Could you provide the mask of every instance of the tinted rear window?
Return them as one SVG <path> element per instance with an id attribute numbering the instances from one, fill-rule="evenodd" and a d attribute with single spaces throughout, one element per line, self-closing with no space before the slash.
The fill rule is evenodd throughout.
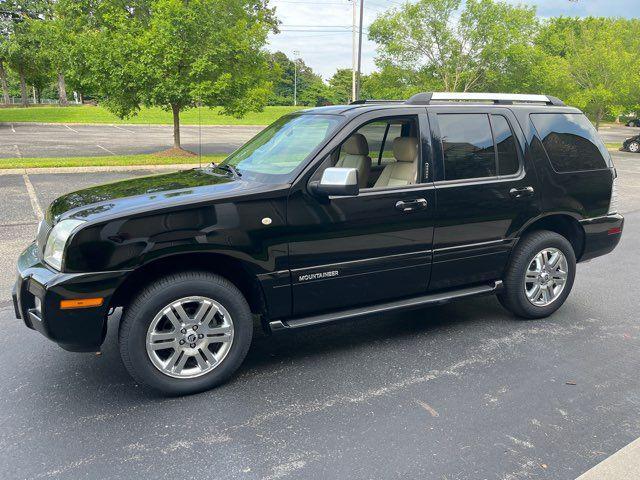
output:
<path id="1" fill-rule="evenodd" d="M 567 114 L 551 113 L 549 114 L 531 114 L 531 119 L 537 131 L 554 169 L 558 172 L 568 172 L 603 169 L 608 167 L 610 163 L 610 156 L 605 146 L 593 126 L 583 114 Z"/>

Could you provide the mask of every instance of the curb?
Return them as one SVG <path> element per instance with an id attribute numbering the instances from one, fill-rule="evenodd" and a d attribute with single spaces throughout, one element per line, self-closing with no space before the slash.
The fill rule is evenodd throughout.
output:
<path id="1" fill-rule="evenodd" d="M 76 167 L 55 167 L 33 168 L 0 169 L 0 176 L 12 175 L 35 174 L 48 174 L 83 173 L 116 172 L 139 171 L 148 171 L 152 172 L 161 171 L 165 171 L 186 170 L 199 167 L 201 165 L 197 163 L 195 164 L 181 164 L 159 165 L 143 165 L 121 166 L 98 166 Z M 210 162 L 202 162 L 204 164 Z"/>
<path id="2" fill-rule="evenodd" d="M 89 123 L 67 122 L 6 122 L 0 122 L 0 126 L 62 126 L 66 125 L 79 126 L 100 126 L 123 127 L 145 127 L 154 126 L 169 127 L 173 128 L 173 125 L 168 123 L 109 123 Z M 204 124 L 200 127 L 229 128 L 240 128 L 244 127 L 249 128 L 264 128 L 269 125 L 244 125 Z M 198 127 L 198 124 L 187 124 L 181 123 L 181 127 L 193 126 Z"/>

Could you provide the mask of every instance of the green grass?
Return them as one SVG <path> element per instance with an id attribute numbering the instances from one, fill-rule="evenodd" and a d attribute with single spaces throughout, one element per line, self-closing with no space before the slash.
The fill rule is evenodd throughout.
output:
<path id="1" fill-rule="evenodd" d="M 68 107 L 48 106 L 38 106 L 40 107 L 17 108 L 0 108 L 0 122 L 31 122 L 54 123 L 95 123 L 132 124 L 173 124 L 172 113 L 158 108 L 143 108 L 137 115 L 124 119 L 119 118 L 104 108 L 97 106 L 72 106 Z M 305 107 L 273 106 L 267 107 L 261 112 L 251 112 L 240 119 L 220 114 L 220 108 L 201 108 L 200 113 L 202 125 L 267 125 L 284 115 L 304 108 Z M 198 109 L 190 109 L 181 112 L 181 124 L 186 125 L 199 125 L 199 114 Z"/>
<path id="2" fill-rule="evenodd" d="M 146 155 L 105 156 L 91 157 L 72 157 L 50 158 L 20 158 L 0 159 L 0 169 L 29 168 L 79 167 L 88 166 L 127 166 L 150 165 L 196 164 L 200 161 L 197 156 L 184 156 L 166 157 L 150 154 Z M 202 160 L 203 164 L 220 161 L 228 156 L 223 154 L 217 154 L 215 155 L 203 155 Z"/>
<path id="3" fill-rule="evenodd" d="M 607 149 L 612 150 L 618 150 L 621 146 L 622 148 L 622 143 L 620 142 L 605 142 L 605 145 Z"/>

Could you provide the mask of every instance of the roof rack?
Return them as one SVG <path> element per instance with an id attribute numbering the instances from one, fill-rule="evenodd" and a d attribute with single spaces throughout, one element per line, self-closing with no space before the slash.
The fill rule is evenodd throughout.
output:
<path id="1" fill-rule="evenodd" d="M 560 106 L 565 106 L 564 102 L 555 97 L 546 95 L 522 94 L 490 93 L 450 92 L 428 92 L 416 94 L 404 103 L 411 105 L 429 105 L 433 101 L 469 101 L 492 102 L 496 104 L 533 103 L 543 103 L 547 105 Z"/>
<path id="2" fill-rule="evenodd" d="M 362 100 L 357 100 L 350 103 L 350 105 L 354 105 L 375 104 L 385 104 L 389 103 L 398 104 L 405 103 L 405 101 L 403 100 L 398 100 L 378 99 L 360 99 Z"/>

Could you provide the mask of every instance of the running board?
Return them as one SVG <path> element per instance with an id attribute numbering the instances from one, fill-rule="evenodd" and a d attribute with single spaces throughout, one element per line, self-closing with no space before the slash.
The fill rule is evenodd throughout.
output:
<path id="1" fill-rule="evenodd" d="M 463 298 L 495 293 L 502 288 L 503 282 L 499 280 L 492 285 L 483 285 L 425 295 L 374 305 L 333 312 L 306 317 L 273 321 L 269 322 L 270 329 L 274 332 L 284 330 L 301 328 L 329 323 L 341 320 L 351 319 L 386 312 L 404 310 L 429 305 L 434 305 L 447 303 L 452 300 Z"/>

